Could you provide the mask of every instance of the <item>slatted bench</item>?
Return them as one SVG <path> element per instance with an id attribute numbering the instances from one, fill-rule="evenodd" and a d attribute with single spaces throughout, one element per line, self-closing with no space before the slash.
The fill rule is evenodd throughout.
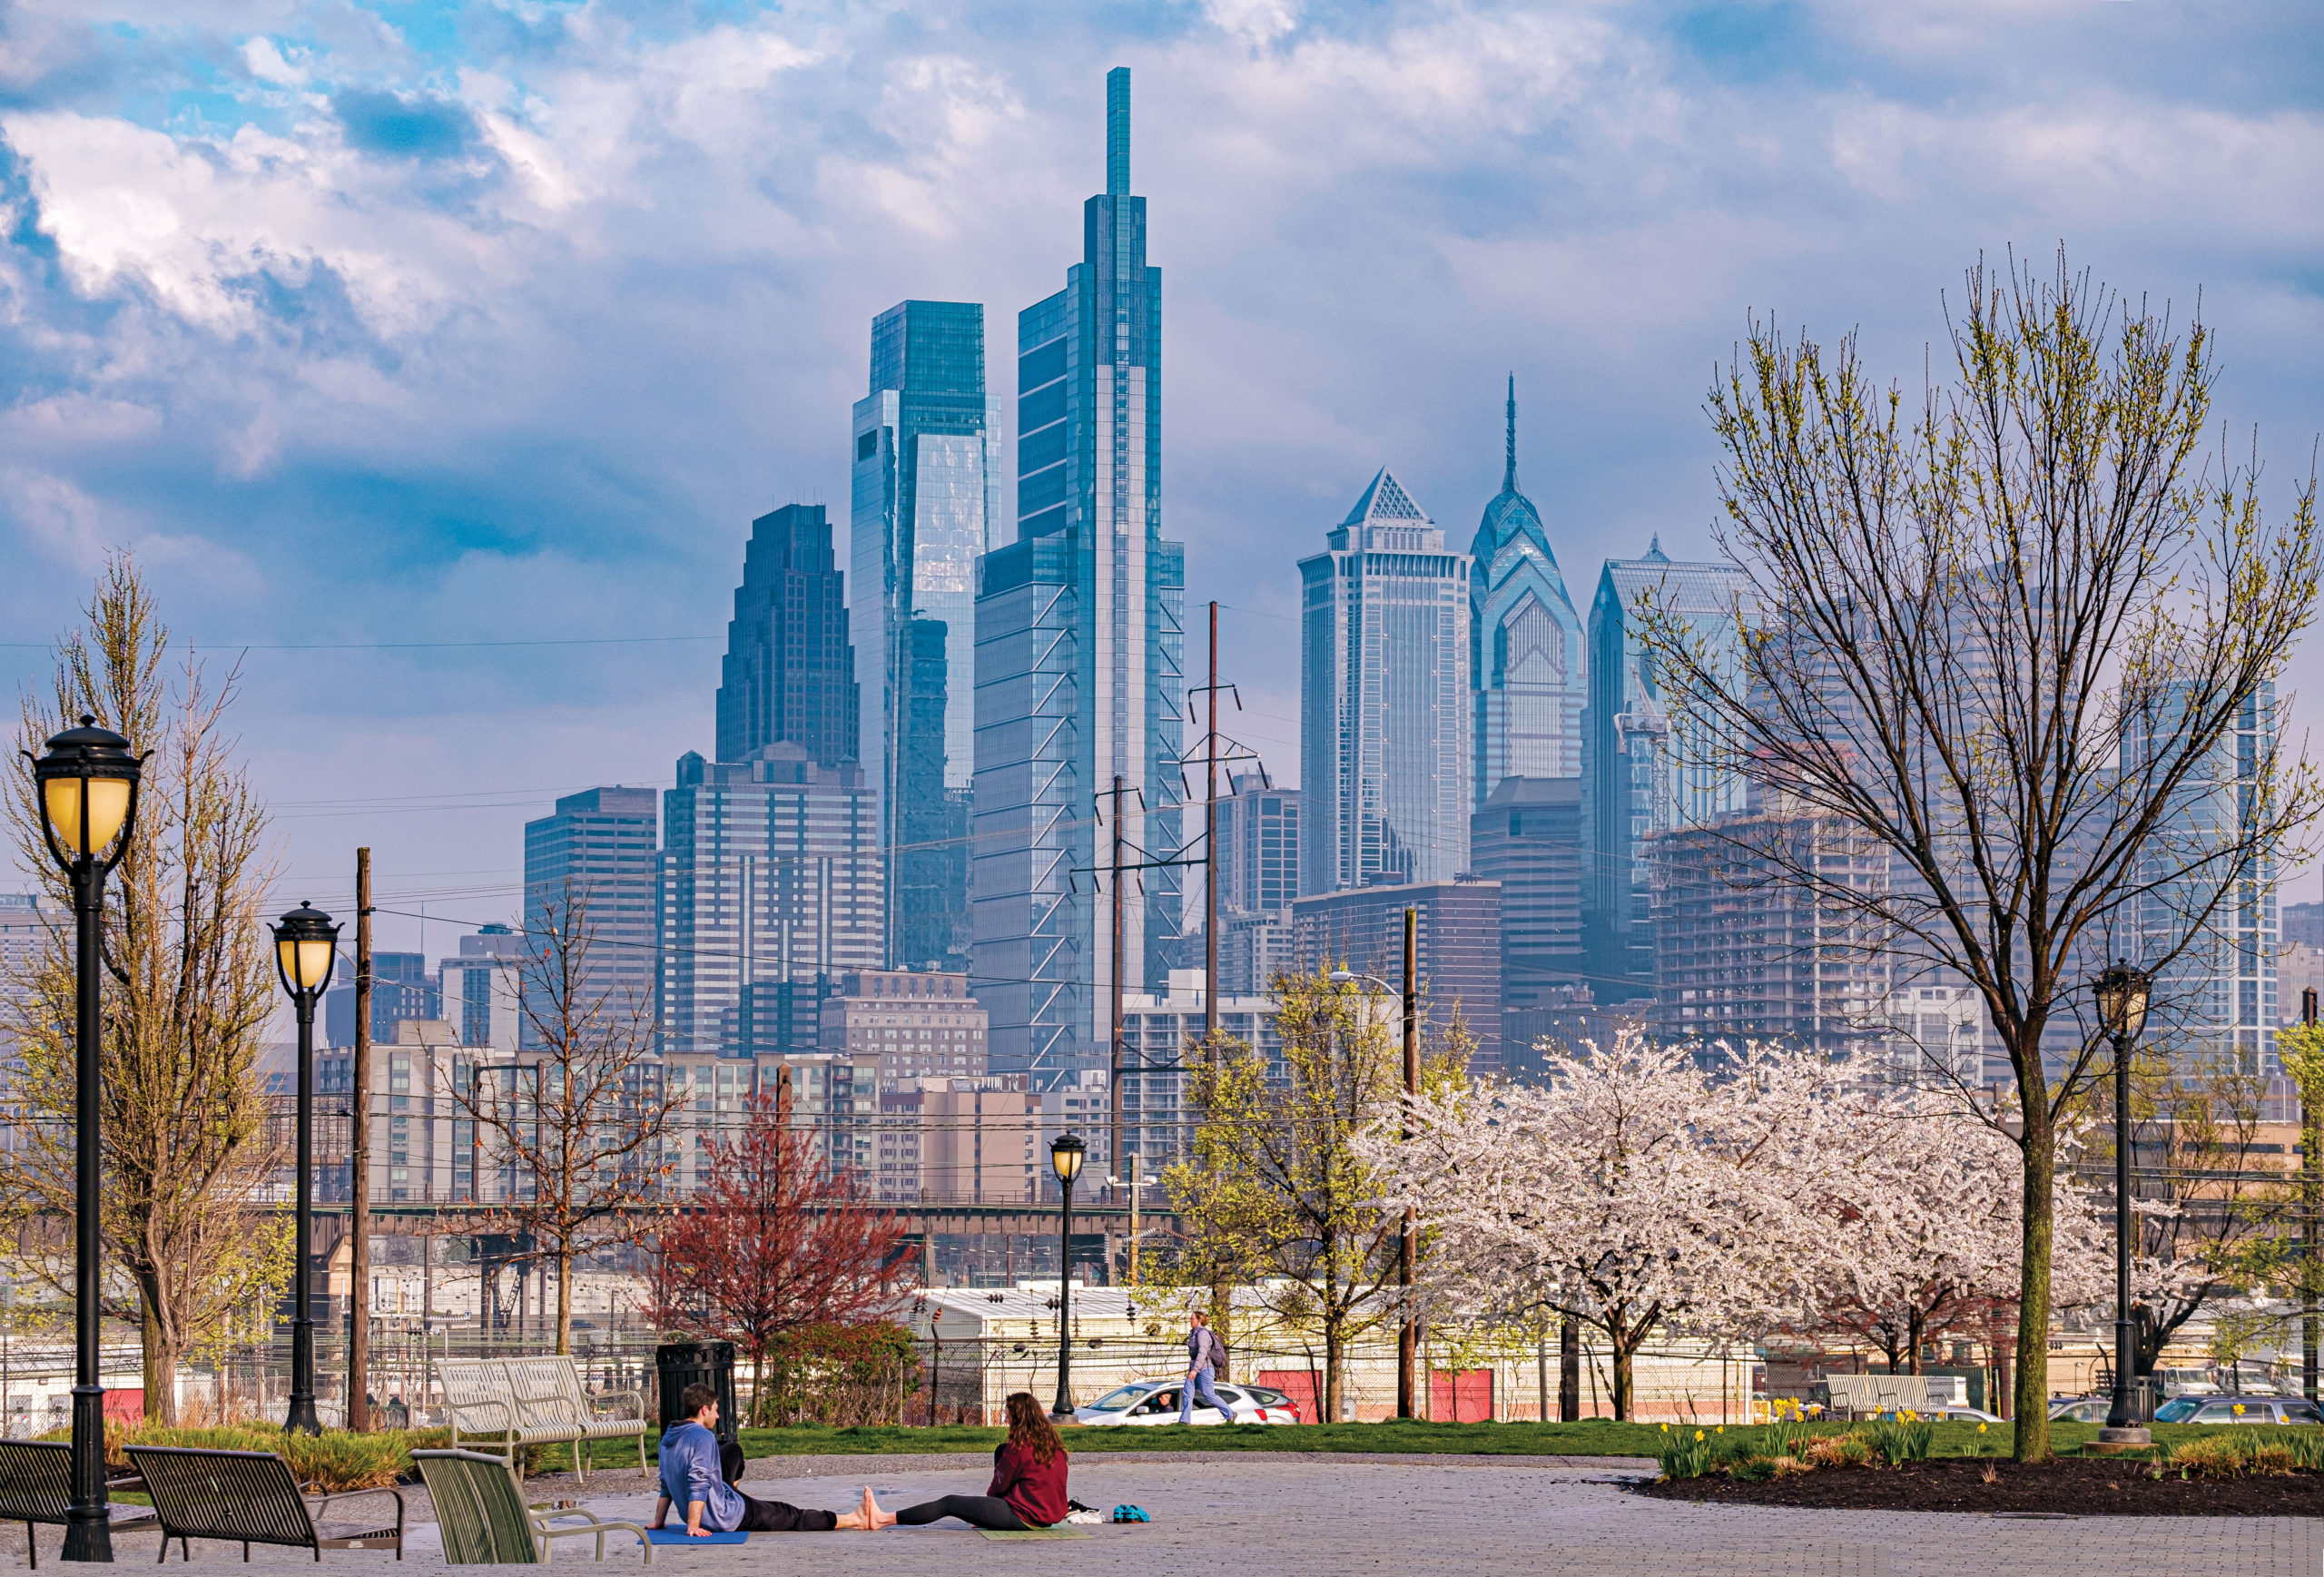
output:
<path id="1" fill-rule="evenodd" d="M 512 1470 L 501 1458 L 478 1453 L 454 1451 L 415 1451 L 412 1454 L 434 1505 L 448 1564 L 547 1563 L 552 1540 L 559 1537 L 595 1536 L 596 1561 L 604 1561 L 606 1532 L 624 1531 L 637 1536 L 645 1566 L 654 1564 L 653 1545 L 645 1529 L 635 1522 L 606 1520 L 580 1508 L 526 1503 Z"/>
<path id="2" fill-rule="evenodd" d="M 356 1490 L 309 1499 L 301 1495 L 299 1483 L 283 1459 L 274 1453 L 134 1445 L 126 1448 L 151 1496 L 162 1536 L 162 1560 L 171 1539 L 179 1540 L 182 1557 L 191 1561 L 190 1540 L 194 1537 L 241 1543 L 246 1562 L 252 1543 L 311 1549 L 320 1562 L 324 1549 L 393 1549 L 402 1560 L 406 1507 L 402 1492 L 390 1488 Z M 372 1521 L 321 1522 L 317 1517 L 335 1503 L 384 1495 L 395 1500 L 393 1524 Z"/>
<path id="3" fill-rule="evenodd" d="M 64 1442 L 0 1440 L 0 1521 L 23 1522 L 26 1527 L 29 1563 L 37 1568 L 37 1524 L 66 1526 L 71 1501 L 71 1444 Z M 125 1516 L 111 1521 L 111 1532 L 145 1531 L 156 1526 L 155 1518 L 136 1507 Z M 134 1477 L 108 1480 L 108 1488 L 133 1486 Z"/>
<path id="4" fill-rule="evenodd" d="M 645 1446 L 649 1425 L 643 1395 L 635 1391 L 585 1392 L 576 1360 L 568 1354 L 524 1358 L 466 1358 L 439 1360 L 437 1365 L 454 1449 L 460 1448 L 463 1431 L 477 1442 L 503 1445 L 509 1467 L 522 1474 L 521 1446 L 566 1443 L 571 1446 L 576 1474 L 586 1483 L 586 1464 L 581 1444 L 599 1439 L 635 1439 L 641 1470 L 646 1466 Z M 627 1407 L 607 1413 L 599 1411 L 624 1402 Z"/>

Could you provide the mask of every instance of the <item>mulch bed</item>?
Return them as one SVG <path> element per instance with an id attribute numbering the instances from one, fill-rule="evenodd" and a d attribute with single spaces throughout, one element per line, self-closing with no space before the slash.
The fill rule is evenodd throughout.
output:
<path id="1" fill-rule="evenodd" d="M 1902 1467 L 1824 1469 L 1758 1483 L 1738 1481 L 1723 1474 L 1640 1486 L 1640 1493 L 1664 1499 L 1796 1508 L 1956 1512 L 2026 1515 L 2187 1515 L 2324 1516 L 2324 1474 L 2181 1480 L 2175 1472 L 2157 1482 L 2142 1461 L 2062 1458 L 2041 1464 L 2017 1464 L 2004 1460 L 1954 1458 L 1911 1464 Z M 1983 1482 L 1988 1466 L 1997 1474 L 1997 1483 Z"/>

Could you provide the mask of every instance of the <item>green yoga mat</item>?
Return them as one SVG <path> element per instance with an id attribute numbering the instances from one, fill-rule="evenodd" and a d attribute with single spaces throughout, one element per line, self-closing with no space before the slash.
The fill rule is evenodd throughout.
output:
<path id="1" fill-rule="evenodd" d="M 979 1530 L 987 1540 L 1056 1540 L 1085 1538 L 1089 1536 L 1086 1531 L 1078 1529 L 1041 1529 L 1017 1531 Z"/>

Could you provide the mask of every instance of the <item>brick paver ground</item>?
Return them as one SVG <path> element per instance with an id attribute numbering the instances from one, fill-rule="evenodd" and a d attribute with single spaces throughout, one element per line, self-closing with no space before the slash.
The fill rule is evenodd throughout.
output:
<path id="1" fill-rule="evenodd" d="M 991 1542 L 956 1524 L 876 1534 L 760 1535 L 743 1547 L 656 1550 L 656 1572 L 727 1577 L 759 1572 L 852 1577 L 957 1572 L 982 1577 L 1206 1577 L 1242 1569 L 1278 1577 L 1337 1577 L 1349 1572 L 1568 1572 L 1606 1577 L 1975 1577 L 2033 1574 L 2101 1577 L 2318 1577 L 2324 1569 L 2324 1521 L 2299 1519 L 2057 1519 L 1718 1507 L 1646 1499 L 1624 1488 L 1652 1464 L 1611 1458 L 1366 1458 L 1204 1454 L 1137 1460 L 1092 1455 L 1076 1463 L 1071 1485 L 1078 1499 L 1103 1508 L 1132 1501 L 1155 1516 L 1148 1526 L 1098 1526 L 1073 1542 Z M 909 1457 L 755 1460 L 743 1487 L 758 1496 L 844 1510 L 868 1481 L 891 1508 L 938 1494 L 983 1490 L 981 1459 Z M 653 1499 L 637 1474 L 598 1474 L 580 1496 L 602 1515 L 647 1517 Z M 405 1567 L 429 1570 L 443 1565 L 423 1494 L 410 1491 L 417 1522 Z M 195 1569 L 247 1572 L 236 1546 L 195 1545 Z M 388 1575 L 391 1556 L 332 1552 L 323 1564 Z M 124 1563 L 152 1563 L 156 1541 L 145 1534 L 123 1537 L 117 1556 Z M 0 1560 L 23 1562 L 22 1529 L 0 1534 Z M 609 1539 L 607 1567 L 635 1564 L 635 1545 Z M 587 1565 L 588 1543 L 561 1546 L 556 1564 Z M 260 1550 L 252 1564 L 312 1563 L 311 1557 Z M 44 1564 L 59 1548 L 56 1530 L 42 1530 Z M 541 1480 L 543 1494 L 577 1493 L 564 1481 Z"/>

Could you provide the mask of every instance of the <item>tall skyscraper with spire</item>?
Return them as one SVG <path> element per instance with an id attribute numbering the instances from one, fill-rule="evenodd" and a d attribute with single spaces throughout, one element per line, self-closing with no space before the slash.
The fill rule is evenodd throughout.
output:
<path id="1" fill-rule="evenodd" d="M 1450 882 L 1468 869 L 1470 823 L 1470 560 L 1446 546 L 1444 534 L 1384 468 L 1327 539 L 1327 551 L 1300 562 L 1303 589 L 1301 892 L 1304 897 L 1365 886 Z"/>
<path id="2" fill-rule="evenodd" d="M 1512 374 L 1506 409 L 1506 458 L 1502 488 L 1486 508 L 1471 549 L 1471 670 L 1474 685 L 1472 807 L 1481 809 L 1505 777 L 1570 778 L 1581 774 L 1582 714 L 1588 698 L 1584 635 L 1536 507 L 1518 488 L 1516 460 L 1516 404 Z"/>
<path id="3" fill-rule="evenodd" d="M 851 523 L 853 623 L 864 717 L 862 754 L 867 779 L 878 789 L 881 846 L 887 853 L 885 962 L 897 967 L 966 970 L 970 947 L 969 844 L 973 775 L 976 560 L 990 549 L 998 461 L 986 392 L 983 307 L 975 303 L 906 301 L 876 317 L 872 330 L 869 395 L 853 407 Z"/>
<path id="4" fill-rule="evenodd" d="M 1107 188 L 1084 204 L 1084 259 L 1068 270 L 1067 288 L 1019 314 L 1018 540 L 986 557 L 978 593 L 973 989 L 990 1011 L 990 1060 L 996 1070 L 1029 1070 L 1044 1085 L 1104 1061 L 1109 1001 L 1110 944 L 1088 870 L 1098 864 L 1095 812 L 1118 774 L 1129 788 L 1130 837 L 1147 851 L 1175 851 L 1180 839 L 1184 548 L 1161 536 L 1160 271 L 1147 265 L 1147 201 L 1130 192 L 1130 71 L 1120 67 L 1108 74 Z M 1125 971 L 1130 989 L 1162 981 L 1179 952 L 1182 885 L 1175 870 L 1149 870 L 1126 909 Z"/>

